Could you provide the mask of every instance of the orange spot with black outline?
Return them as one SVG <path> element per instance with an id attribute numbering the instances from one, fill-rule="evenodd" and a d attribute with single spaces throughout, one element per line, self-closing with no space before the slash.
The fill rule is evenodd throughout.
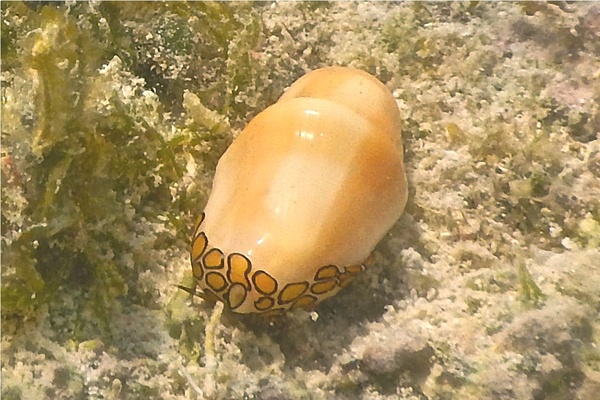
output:
<path id="1" fill-rule="evenodd" d="M 192 269 L 193 275 L 197 280 L 201 280 L 203 276 L 204 273 L 200 262 L 199 261 L 192 263 Z"/>
<path id="2" fill-rule="evenodd" d="M 237 253 L 233 253 L 228 256 L 228 270 L 227 275 L 231 283 L 238 283 L 242 285 L 247 289 L 251 288 L 250 287 L 250 283 L 248 277 L 249 271 L 250 273 L 252 267 L 251 262 L 247 257 L 241 254 Z"/>
<path id="3" fill-rule="evenodd" d="M 270 295 L 276 292 L 278 287 L 277 281 L 273 278 L 267 273 L 265 271 L 259 270 L 253 274 L 252 280 L 257 291 L 261 293 L 261 294 Z"/>
<path id="4" fill-rule="evenodd" d="M 272 307 L 275 303 L 274 299 L 270 297 L 260 297 L 254 304 L 255 308 L 260 311 L 264 311 L 267 310 Z"/>
<path id="5" fill-rule="evenodd" d="M 247 295 L 247 291 L 243 284 L 236 283 L 231 286 L 227 295 L 227 304 L 231 309 L 235 309 L 242 305 L 245 300 Z"/>
<path id="6" fill-rule="evenodd" d="M 219 269 L 223 267 L 224 263 L 224 256 L 221 250 L 217 249 L 218 248 L 213 248 L 206 253 L 203 259 L 205 268 L 208 269 Z"/>
<path id="7" fill-rule="evenodd" d="M 320 268 L 315 275 L 315 280 L 323 280 L 333 278 L 338 276 L 340 272 L 339 272 L 338 268 L 334 265 L 329 265 Z"/>
<path id="8" fill-rule="evenodd" d="M 362 265 L 353 265 L 355 266 L 351 266 L 345 267 L 345 272 L 351 273 L 354 274 L 364 271 L 365 267 Z"/>
<path id="9" fill-rule="evenodd" d="M 332 279 L 330 280 L 317 282 L 312 285 L 311 288 L 311 292 L 318 295 L 319 294 L 323 294 L 330 291 L 331 290 L 337 286 L 337 281 L 336 279 Z"/>
<path id="10" fill-rule="evenodd" d="M 217 292 L 221 291 L 227 287 L 227 282 L 224 276 L 217 272 L 210 272 L 206 274 L 205 282 L 207 286 Z"/>
<path id="11" fill-rule="evenodd" d="M 200 232 L 197 236 L 193 242 L 191 252 L 191 256 L 192 262 L 196 262 L 201 255 L 202 257 L 202 255 L 206 249 L 208 242 L 207 238 L 204 232 Z"/>
<path id="12" fill-rule="evenodd" d="M 298 298 L 305 293 L 309 286 L 308 282 L 303 282 L 299 283 L 291 283 L 286 285 L 279 294 L 278 299 L 278 304 L 284 304 L 292 302 Z"/>
<path id="13" fill-rule="evenodd" d="M 293 308 L 307 308 L 311 307 L 316 303 L 317 299 L 317 297 L 309 295 L 304 295 L 296 300 L 293 305 Z"/>

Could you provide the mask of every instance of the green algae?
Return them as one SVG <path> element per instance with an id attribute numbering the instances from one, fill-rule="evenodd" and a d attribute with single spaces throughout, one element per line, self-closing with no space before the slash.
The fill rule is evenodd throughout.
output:
<path id="1" fill-rule="evenodd" d="M 519 289 L 521 300 L 525 305 L 531 307 L 535 307 L 540 306 L 540 303 L 542 303 L 546 297 L 539 287 L 536 284 L 531 275 L 524 264 L 519 264 L 518 270 L 519 282 Z"/>
<path id="2" fill-rule="evenodd" d="M 23 132 L 22 141 L 9 141 L 12 146 L 29 148 L 31 153 L 19 159 L 15 167 L 23 177 L 23 189 L 29 199 L 24 213 L 29 216 L 26 223 L 17 227 L 18 233 L 11 241 L 5 264 L 15 266 L 15 276 L 2 276 L 9 288 L 12 279 L 27 283 L 29 277 L 21 274 L 34 268 L 44 283 L 43 289 L 30 291 L 31 287 L 23 287 L 21 292 L 3 292 L 3 314 L 22 314 L 26 307 L 10 308 L 11 304 L 23 303 L 25 298 L 42 302 L 70 283 L 80 284 L 91 292 L 94 311 L 105 314 L 104 321 L 108 325 L 108 316 L 115 298 L 126 294 L 127 288 L 118 265 L 105 255 L 124 251 L 128 245 L 125 239 L 132 232 L 127 208 L 136 207 L 123 194 L 147 184 L 149 173 L 159 165 L 159 159 L 137 168 L 128 161 L 133 156 L 139 159 L 142 154 L 164 145 L 158 134 L 134 128 L 134 117 L 117 110 L 106 118 L 86 105 L 96 100 L 87 97 L 94 91 L 94 81 L 90 78 L 91 70 L 99 66 L 99 60 L 90 60 L 95 48 L 93 40 L 76 27 L 75 19 L 51 7 L 44 7 L 36 17 L 40 19 L 40 30 L 26 39 L 22 50 L 26 55 L 22 69 L 34 71 L 32 78 L 37 81 L 36 104 L 36 120 L 30 136 Z M 144 133 L 149 140 L 140 147 L 129 146 L 129 154 L 118 151 L 128 139 Z M 84 52 L 83 42 L 92 49 Z M 106 224 L 112 224 L 113 229 L 105 230 Z M 3 127 L 7 130 L 24 127 Z"/>
<path id="3" fill-rule="evenodd" d="M 109 25 L 117 16 L 133 12 L 130 4 L 119 5 L 108 3 L 97 9 L 81 4 L 66 9 L 47 5 L 34 12 L 19 4 L 4 7 L 4 13 L 40 27 L 8 48 L 7 57 L 19 51 L 21 65 L 7 69 L 16 79 L 23 75 L 34 82 L 34 114 L 32 123 L 10 125 L 11 118 L 3 119 L 4 147 L 22 149 L 20 154 L 6 154 L 12 161 L 10 174 L 19 176 L 18 187 L 28 202 L 21 211 L 27 218 L 21 223 L 12 225 L 3 212 L 3 231 L 14 233 L 6 242 L 3 260 L 11 269 L 4 269 L 3 315 L 30 316 L 35 308 L 72 282 L 88 291 L 95 312 L 104 313 L 107 327 L 110 310 L 117 306 L 115 299 L 125 296 L 131 288 L 124 281 L 136 270 L 117 262 L 117 254 L 130 253 L 135 263 L 144 263 L 143 249 L 135 249 L 136 224 L 146 218 L 156 221 L 158 216 L 147 212 L 152 207 L 177 210 L 178 206 L 168 207 L 175 191 L 185 190 L 173 186 L 183 174 L 185 160 L 180 150 L 198 148 L 207 140 L 201 121 L 188 128 L 183 124 L 173 130 L 164 105 L 169 99 L 159 99 L 156 93 L 144 86 L 153 84 L 151 79 L 135 80 L 126 67 L 136 62 L 135 57 L 106 59 L 112 50 L 120 53 L 119 46 L 128 41 L 127 36 L 101 26 L 103 21 Z M 168 223 L 185 237 L 181 214 L 167 212 Z M 182 43 L 181 25 L 172 29 L 169 43 Z M 3 103 L 4 115 L 19 112 L 18 105 Z M 3 191 L 3 209 L 11 209 L 9 192 Z M 171 50 L 174 57 L 190 48 L 175 47 Z M 16 83 L 4 85 L 6 91 L 21 89 Z M 226 138 L 222 138 L 220 151 L 216 140 L 213 151 L 222 152 Z M 18 23 L 15 27 L 7 36 L 9 41 L 17 35 Z M 222 29 L 214 35 L 217 41 L 230 40 L 219 36 L 224 33 Z M 213 18 L 221 18 L 221 12 L 214 12 Z M 8 174 L 3 181 L 15 181 Z"/>

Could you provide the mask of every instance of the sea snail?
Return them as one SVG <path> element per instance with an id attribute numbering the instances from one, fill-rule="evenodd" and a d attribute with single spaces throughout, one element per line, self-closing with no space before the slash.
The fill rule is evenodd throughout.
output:
<path id="1" fill-rule="evenodd" d="M 400 133 L 400 116 L 394 98 L 382 83 L 368 73 L 351 68 L 329 67 L 310 72 L 295 82 L 276 103 L 258 114 L 237 137 L 218 162 L 211 195 L 195 226 L 191 249 L 192 270 L 200 292 L 223 302 L 236 313 L 260 313 L 312 306 L 336 293 L 364 268 L 362 264 L 385 234 L 402 214 L 407 198 L 407 184 L 403 164 L 403 151 Z"/>

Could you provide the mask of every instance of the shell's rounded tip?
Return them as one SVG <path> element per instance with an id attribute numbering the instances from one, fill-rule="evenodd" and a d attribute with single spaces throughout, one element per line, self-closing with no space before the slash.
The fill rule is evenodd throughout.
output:
<path id="1" fill-rule="evenodd" d="M 304 97 L 328 99 L 340 105 L 348 107 L 374 124 L 381 132 L 386 134 L 396 144 L 398 148 L 402 149 L 401 133 L 401 117 L 395 100 L 392 94 L 384 84 L 372 75 L 364 71 L 350 67 L 330 66 L 311 71 L 294 82 L 278 100 L 280 102 L 293 98 Z"/>

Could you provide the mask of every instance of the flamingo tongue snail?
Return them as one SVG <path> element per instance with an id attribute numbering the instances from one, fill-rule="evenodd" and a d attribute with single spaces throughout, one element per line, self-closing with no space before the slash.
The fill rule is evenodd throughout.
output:
<path id="1" fill-rule="evenodd" d="M 300 78 L 272 105 L 253 118 L 218 161 L 211 196 L 194 229 L 191 250 L 192 271 L 200 290 L 220 300 L 236 313 L 262 313 L 298 307 L 310 307 L 335 294 L 363 269 L 362 264 L 385 234 L 401 215 L 407 200 L 407 184 L 404 170 L 399 111 L 392 95 L 382 83 L 368 73 L 350 68 L 330 67 L 313 71 Z"/>

